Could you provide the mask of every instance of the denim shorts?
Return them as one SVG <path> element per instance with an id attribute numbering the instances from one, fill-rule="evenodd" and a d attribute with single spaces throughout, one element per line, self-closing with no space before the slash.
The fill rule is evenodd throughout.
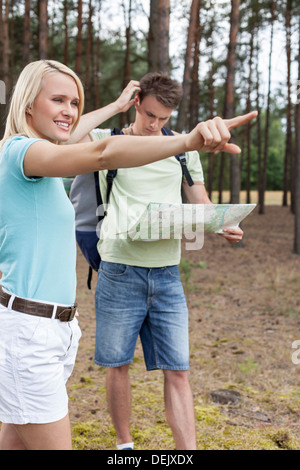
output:
<path id="1" fill-rule="evenodd" d="M 189 370 L 188 313 L 185 297 L 177 265 L 160 268 L 146 268 L 106 262 L 101 261 L 95 298 L 96 314 L 96 330 L 95 363 L 107 367 L 118 367 L 132 362 L 137 340 L 140 334 L 147 370 L 159 369 L 180 370 Z"/>

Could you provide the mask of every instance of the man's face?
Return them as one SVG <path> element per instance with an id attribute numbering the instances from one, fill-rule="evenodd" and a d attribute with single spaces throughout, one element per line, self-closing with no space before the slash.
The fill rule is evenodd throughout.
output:
<path id="1" fill-rule="evenodd" d="M 154 96 L 148 96 L 143 99 L 142 103 L 140 103 L 139 97 L 137 94 L 135 101 L 136 117 L 134 125 L 134 129 L 135 133 L 145 136 L 154 136 L 161 135 L 161 130 L 163 126 L 167 123 L 172 113 L 173 109 L 165 106 L 158 101 Z"/>

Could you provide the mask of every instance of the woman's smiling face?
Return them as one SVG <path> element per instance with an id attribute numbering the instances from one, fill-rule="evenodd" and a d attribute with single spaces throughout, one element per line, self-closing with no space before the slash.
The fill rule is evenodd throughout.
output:
<path id="1" fill-rule="evenodd" d="M 42 87 L 32 106 L 26 110 L 27 122 L 39 137 L 52 141 L 66 142 L 70 137 L 70 132 L 78 117 L 79 94 L 75 80 L 70 76 L 66 74 L 58 72 L 50 72 L 42 79 Z"/>

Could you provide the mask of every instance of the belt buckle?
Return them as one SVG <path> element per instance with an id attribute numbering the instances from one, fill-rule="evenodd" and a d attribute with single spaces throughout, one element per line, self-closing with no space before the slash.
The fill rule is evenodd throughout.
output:
<path id="1" fill-rule="evenodd" d="M 65 309 L 59 314 L 58 315 L 58 319 L 63 322 L 68 322 L 73 320 L 75 316 L 77 309 L 77 305 L 75 302 L 75 304 Z"/>
<path id="2" fill-rule="evenodd" d="M 74 319 L 77 309 L 78 304 L 76 303 L 71 306 L 71 310 L 69 320 L 70 321 Z"/>

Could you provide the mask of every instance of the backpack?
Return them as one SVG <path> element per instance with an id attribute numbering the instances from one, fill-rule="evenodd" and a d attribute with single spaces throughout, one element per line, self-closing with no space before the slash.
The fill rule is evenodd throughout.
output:
<path id="1" fill-rule="evenodd" d="M 75 212 L 75 231 L 77 243 L 89 266 L 87 285 L 90 290 L 93 270 L 98 272 L 101 259 L 97 249 L 97 244 L 99 240 L 99 236 L 96 229 L 99 223 L 106 216 L 106 212 L 97 216 L 97 208 L 103 204 L 101 196 L 99 184 L 99 176 L 97 171 L 76 176 L 71 186 L 69 197 L 73 205 Z M 182 171 L 190 187 L 194 184 L 187 167 L 185 154 L 183 153 L 175 156 L 181 165 Z M 117 169 L 113 170 L 108 170 L 106 178 L 107 182 L 106 202 L 108 205 L 111 189 L 112 191 L 113 180 L 117 174 Z M 169 136 L 174 134 L 168 129 L 162 128 L 163 135 Z M 115 128 L 111 131 L 111 135 L 124 134 L 119 129 Z"/>

